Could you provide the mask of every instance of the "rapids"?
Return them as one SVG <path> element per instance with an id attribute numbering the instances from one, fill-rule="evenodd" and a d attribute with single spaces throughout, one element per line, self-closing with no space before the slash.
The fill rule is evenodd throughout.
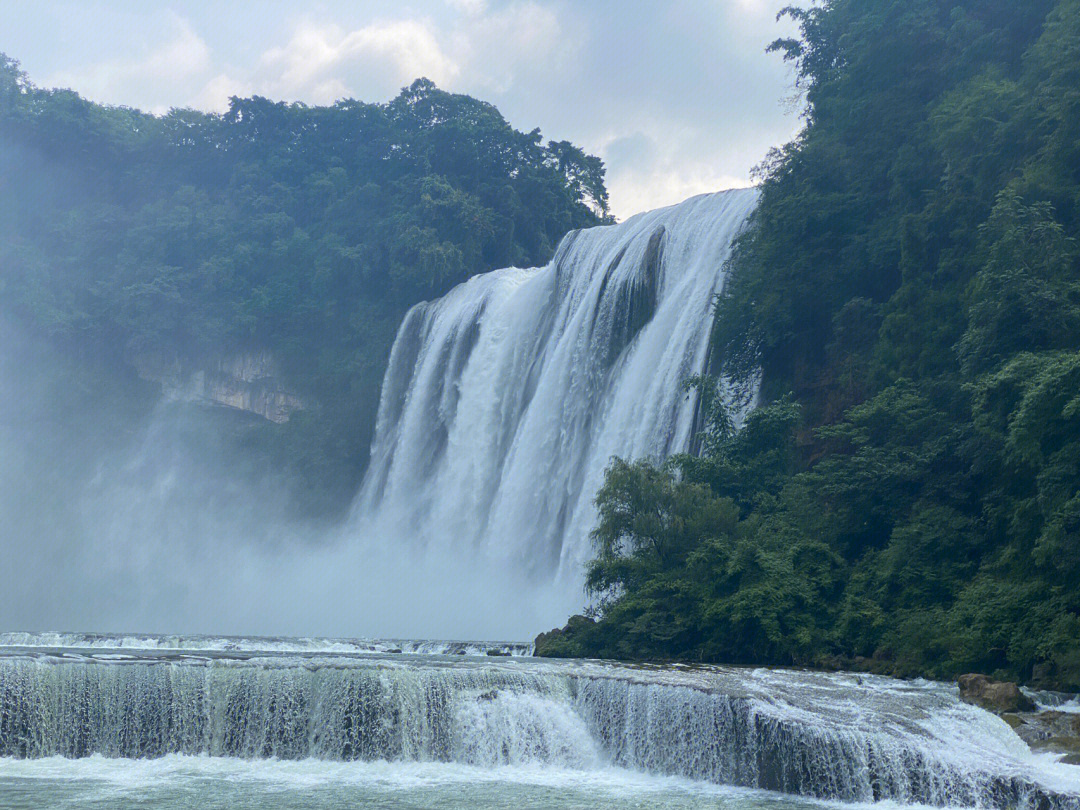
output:
<path id="1" fill-rule="evenodd" d="M 1078 769 L 1032 753 L 1001 719 L 960 701 L 955 686 L 880 677 L 725 667 L 650 667 L 506 657 L 367 652 L 297 651 L 253 638 L 227 651 L 190 639 L 170 649 L 6 646 L 0 650 L 0 789 L 5 773 L 28 772 L 15 761 L 95 757 L 138 759 L 205 756 L 252 760 L 438 764 L 498 775 L 504 769 L 539 769 L 583 775 L 622 772 L 852 802 L 881 800 L 936 805 L 1080 810 Z"/>

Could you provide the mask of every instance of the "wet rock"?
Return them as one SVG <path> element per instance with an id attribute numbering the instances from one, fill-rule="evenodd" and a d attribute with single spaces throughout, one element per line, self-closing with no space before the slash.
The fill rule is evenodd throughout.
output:
<path id="1" fill-rule="evenodd" d="M 1076 737 L 1050 737 L 1031 745 L 1033 750 L 1066 754 L 1064 760 L 1070 764 L 1076 764 L 1080 759 L 1080 738 Z"/>
<path id="2" fill-rule="evenodd" d="M 999 714 L 1034 711 L 1036 707 L 1034 702 L 1021 692 L 1017 684 L 1012 682 L 995 681 L 981 674 L 972 673 L 959 676 L 958 682 L 961 700 L 979 706 Z"/>
<path id="3" fill-rule="evenodd" d="M 1064 754 L 1063 762 L 1070 764 L 1080 764 L 1080 714 L 1052 711 L 1046 711 L 1015 714 L 1010 712 L 1001 716 L 1033 750 Z"/>
<path id="4" fill-rule="evenodd" d="M 1033 747 L 1053 736 L 1052 732 L 1039 722 L 1036 715 L 1028 715 L 1024 716 L 1014 715 L 1010 715 L 1014 717 L 1018 717 L 1021 721 L 1019 725 L 1013 726 L 1014 730 L 1028 745 Z"/>

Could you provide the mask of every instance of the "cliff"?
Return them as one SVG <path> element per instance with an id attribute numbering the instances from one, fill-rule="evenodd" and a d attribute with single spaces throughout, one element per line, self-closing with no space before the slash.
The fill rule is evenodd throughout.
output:
<path id="1" fill-rule="evenodd" d="M 304 400 L 285 386 L 273 355 L 267 351 L 240 351 L 213 356 L 195 357 L 165 356 L 158 354 L 142 354 L 135 357 L 133 363 L 140 377 L 160 384 L 164 395 L 170 399 L 220 405 L 256 414 L 274 423 L 286 423 L 293 412 L 305 408 Z"/>

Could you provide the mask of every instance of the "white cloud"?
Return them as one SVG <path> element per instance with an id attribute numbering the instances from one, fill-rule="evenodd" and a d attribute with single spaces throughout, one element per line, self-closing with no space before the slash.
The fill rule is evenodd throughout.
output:
<path id="1" fill-rule="evenodd" d="M 427 77 L 445 89 L 476 94 L 506 93 L 524 77 L 542 78 L 557 70 L 571 70 L 574 52 L 581 44 L 581 37 L 568 34 L 556 11 L 538 2 L 517 2 L 490 10 L 485 0 L 446 0 L 460 15 L 441 27 L 428 17 L 377 20 L 354 30 L 306 19 L 296 24 L 287 43 L 263 52 L 251 83 L 263 94 L 316 103 L 329 103 L 348 95 L 368 101 L 386 100 L 417 77 Z"/>
<path id="2" fill-rule="evenodd" d="M 253 87 L 247 82 L 232 77 L 225 73 L 221 73 L 210 79 L 189 101 L 189 105 L 197 109 L 216 112 L 223 112 L 228 109 L 229 99 L 232 95 L 242 97 L 251 95 L 254 91 Z"/>
<path id="3" fill-rule="evenodd" d="M 320 25 L 307 21 L 300 23 L 285 46 L 266 50 L 261 59 L 255 84 L 261 92 L 291 99 L 301 99 L 310 103 L 329 103 L 348 95 L 371 100 L 386 98 L 417 77 L 426 76 L 438 84 L 453 81 L 460 69 L 456 62 L 446 55 L 429 21 L 408 19 L 376 22 L 346 33 L 338 25 Z"/>
<path id="4" fill-rule="evenodd" d="M 467 92 L 506 93 L 525 76 L 546 82 L 554 71 L 572 70 L 574 53 L 581 46 L 581 38 L 573 34 L 552 8 L 533 2 L 516 3 L 493 12 L 475 15 L 452 30 L 449 36 L 449 48 L 462 65 L 462 89 Z"/>
<path id="5" fill-rule="evenodd" d="M 715 138 L 709 130 L 691 121 L 665 121 L 641 117 L 634 128 L 631 122 L 623 122 L 631 134 L 621 135 L 618 130 L 610 132 L 593 147 L 607 165 L 607 184 L 613 214 L 621 220 L 640 212 L 676 203 L 694 195 L 753 185 L 745 166 L 761 154 L 762 142 L 759 134 L 751 133 L 743 140 L 725 142 Z"/>
<path id="6" fill-rule="evenodd" d="M 776 12 L 775 4 L 769 0 L 734 0 L 736 7 L 743 11 L 756 15 L 765 15 L 774 16 Z"/>
<path id="7" fill-rule="evenodd" d="M 452 8 L 460 13 L 468 15 L 478 15 L 484 12 L 487 8 L 487 4 L 486 0 L 446 0 L 447 4 Z"/>
<path id="8" fill-rule="evenodd" d="M 743 188 L 753 185 L 748 178 L 726 174 L 709 164 L 682 163 L 678 165 L 672 164 L 644 169 L 626 169 L 615 172 L 608 178 L 609 195 L 613 205 L 612 213 L 621 220 L 640 212 L 678 203 L 694 195 L 735 188 Z"/>
<path id="9" fill-rule="evenodd" d="M 186 18 L 170 13 L 167 20 L 172 36 L 163 43 L 145 46 L 143 55 L 132 58 L 107 60 L 76 69 L 59 72 L 43 80 L 46 86 L 72 87 L 88 97 L 101 102 L 137 106 L 156 112 L 164 112 L 171 106 L 180 104 L 192 82 L 208 72 L 211 66 L 211 52 L 205 41 L 196 32 Z"/>

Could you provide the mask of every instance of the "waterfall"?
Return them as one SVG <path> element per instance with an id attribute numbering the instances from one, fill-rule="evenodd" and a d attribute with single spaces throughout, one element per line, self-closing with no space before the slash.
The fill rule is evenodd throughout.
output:
<path id="1" fill-rule="evenodd" d="M 696 402 L 682 390 L 682 380 L 704 370 L 714 297 L 721 289 L 732 242 L 755 205 L 758 191 L 749 189 L 698 196 L 680 204 L 633 217 L 622 224 L 569 233 L 546 268 L 499 270 L 472 278 L 437 301 L 417 305 L 407 315 L 396 338 L 384 382 L 370 467 L 356 502 L 356 518 L 368 536 L 408 538 L 428 549 L 479 554 L 531 575 L 559 574 L 578 584 L 595 515 L 593 500 L 612 456 L 660 458 L 689 448 Z"/>
<path id="2" fill-rule="evenodd" d="M 732 668 L 643 668 L 599 663 L 447 656 L 280 653 L 251 641 L 246 652 L 201 651 L 188 643 L 185 653 L 158 650 L 5 648 L 0 657 L 0 757 L 158 757 L 170 754 L 339 761 L 449 762 L 485 768 L 533 764 L 587 772 L 613 767 L 846 801 L 890 800 L 948 806 L 1080 810 L 1073 768 L 1033 755 L 1000 718 L 959 701 L 955 686 L 878 677 Z"/>

